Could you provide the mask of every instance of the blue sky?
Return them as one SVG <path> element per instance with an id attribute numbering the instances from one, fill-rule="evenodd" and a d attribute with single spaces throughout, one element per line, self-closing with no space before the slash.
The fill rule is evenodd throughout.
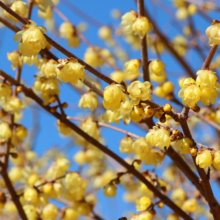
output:
<path id="1" fill-rule="evenodd" d="M 79 8 L 91 16 L 103 23 L 115 27 L 119 26 L 120 20 L 113 20 L 110 15 L 111 9 L 120 9 L 123 15 L 131 9 L 137 10 L 134 0 L 82 0 L 80 1 L 71 1 Z M 46 112 L 39 109 L 39 131 L 37 135 L 36 141 L 33 145 L 38 154 L 41 155 L 48 149 L 55 146 L 62 148 L 69 140 L 60 137 L 56 127 L 56 120 Z M 122 201 L 123 190 L 119 186 L 119 192 L 116 198 L 110 199 L 103 198 L 103 196 L 99 196 L 102 204 L 97 206 L 96 211 L 101 213 L 105 216 L 109 216 L 105 219 L 117 219 L 123 216 L 127 211 L 131 211 L 135 212 L 135 206 L 127 204 Z M 0 29 L 0 68 L 14 77 L 16 72 L 11 70 L 11 65 L 7 58 L 6 53 L 17 49 L 17 42 L 13 42 L 14 33 L 8 29 Z M 161 31 L 167 35 L 170 40 L 179 33 L 175 28 L 170 17 L 160 9 L 152 5 L 150 1 L 146 1 L 148 10 L 154 20 L 159 26 Z M 175 83 L 175 94 L 179 91 L 178 81 L 179 77 L 184 75 L 184 70 L 167 51 L 162 56 L 162 61 L 166 63 L 166 71 L 169 73 L 167 77 Z M 62 85 L 60 97 L 63 102 L 67 101 L 70 106 L 67 111 L 67 115 L 74 116 L 82 112 L 77 106 L 80 95 L 66 85 Z M 125 136 L 114 131 L 102 128 L 102 133 L 107 145 L 115 152 L 124 157 L 119 151 L 119 141 Z M 88 23 L 89 27 L 85 34 L 86 38 L 88 38 L 92 44 L 106 47 L 105 43 L 99 39 L 97 34 L 98 28 Z M 193 51 L 189 50 L 185 59 L 190 63 L 195 72 L 202 66 L 203 60 Z M 31 87 L 34 81 L 33 77 L 37 71 L 35 67 L 24 66 L 22 73 L 22 80 Z M 58 7 L 69 19 L 75 25 L 85 20 L 75 14 L 63 4 L 62 0 Z M 210 24 L 198 15 L 193 17 L 196 28 L 200 30 L 202 34 L 205 34 L 205 30 Z M 32 114 L 30 110 L 26 110 L 22 122 L 25 126 L 29 128 L 33 121 L 33 117 L 36 117 L 36 113 Z M 126 50 L 130 51 L 129 58 L 141 58 L 140 51 L 131 51 L 130 46 L 119 38 L 120 43 Z M 145 136 L 146 132 L 134 126 L 126 126 L 120 123 L 120 127 L 137 134 L 141 136 Z M 77 49 L 68 49 L 73 53 L 82 59 L 87 46 L 82 42 L 81 46 Z M 39 25 L 44 25 L 43 20 L 38 17 L 36 7 L 33 11 L 32 19 Z M 49 31 L 48 35 L 59 42 L 63 46 L 67 48 L 67 42 Z M 67 157 L 72 160 L 72 157 L 77 148 L 73 146 Z M 171 10 L 175 14 L 175 10 L 171 5 L 171 0 L 165 0 L 163 1 L 167 6 L 171 6 Z M 66 57 L 53 48 L 52 52 L 60 58 Z M 57 26 L 59 27 L 62 21 L 56 14 L 54 14 Z M 106 67 L 100 70 L 107 74 L 111 73 L 112 69 Z M 196 138 L 198 138 L 196 141 L 205 143 L 201 136 L 197 134 Z M 218 20 L 219 16 L 216 12 L 209 15 Z M 164 101 L 154 97 L 154 101 L 164 104 Z M 154 59 L 157 57 L 149 51 L 149 58 Z M 198 127 L 198 134 L 201 134 L 202 129 Z M 186 22 L 180 22 L 181 29 Z M 169 159 L 166 159 L 164 163 L 169 164 Z M 211 129 L 206 127 L 211 133 L 214 133 Z M 208 54 L 208 49 L 203 53 Z M 157 173 L 161 176 L 161 170 Z M 106 84 L 102 83 L 103 89 Z M 178 110 L 178 106 L 173 105 Z M 98 194 L 102 195 L 102 191 Z"/>

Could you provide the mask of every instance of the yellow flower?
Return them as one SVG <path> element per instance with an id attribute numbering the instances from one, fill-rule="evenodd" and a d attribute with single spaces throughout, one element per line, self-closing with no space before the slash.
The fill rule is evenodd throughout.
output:
<path id="1" fill-rule="evenodd" d="M 40 10 L 44 11 L 49 7 L 53 7 L 58 4 L 59 1 L 55 0 L 35 0 L 36 4 L 37 3 Z"/>
<path id="2" fill-rule="evenodd" d="M 69 163 L 70 163 L 68 159 L 64 158 L 57 158 L 54 163 L 53 166 L 53 172 L 54 178 L 56 178 L 61 176 L 65 174 L 68 170 L 70 168 Z"/>
<path id="3" fill-rule="evenodd" d="M 47 204 L 43 209 L 41 215 L 42 219 L 45 220 L 56 220 L 58 216 L 59 213 L 57 207 L 55 205 L 51 204 Z"/>
<path id="4" fill-rule="evenodd" d="M 11 98 L 7 99 L 3 107 L 5 111 L 9 111 L 13 114 L 16 113 L 20 113 L 21 108 L 22 110 L 24 109 L 24 105 L 20 99 L 16 97 L 9 97 Z"/>
<path id="5" fill-rule="evenodd" d="M 186 197 L 186 193 L 182 188 L 178 188 L 174 190 L 173 191 L 171 195 L 172 200 L 177 204 L 179 205 L 183 205 L 181 204 L 185 201 Z"/>
<path id="6" fill-rule="evenodd" d="M 79 47 L 81 41 L 79 40 L 81 39 L 76 36 L 78 35 L 73 35 L 71 38 L 67 39 L 68 45 L 70 47 L 74 47 L 75 48 Z"/>
<path id="7" fill-rule="evenodd" d="M 105 186 L 104 189 L 104 196 L 109 197 L 115 197 L 116 196 L 116 192 L 117 188 L 114 184 L 109 184 Z"/>
<path id="8" fill-rule="evenodd" d="M 39 62 L 38 56 L 37 55 L 35 56 L 28 57 L 26 56 L 22 56 L 23 62 L 28 65 L 31 66 L 32 66 L 34 63 L 36 68 L 37 67 Z"/>
<path id="9" fill-rule="evenodd" d="M 69 39 L 73 36 L 75 31 L 74 30 L 74 26 L 69 22 L 65 22 L 63 23 L 62 23 L 59 29 L 60 36 L 63 38 Z"/>
<path id="10" fill-rule="evenodd" d="M 218 99 L 218 91 L 214 88 L 210 89 L 209 87 L 201 87 L 201 98 L 200 98 L 203 104 L 203 105 L 208 106 L 211 104 L 215 104 L 216 102 L 217 97 Z"/>
<path id="11" fill-rule="evenodd" d="M 161 149 L 162 150 L 163 150 L 165 146 L 168 149 L 170 145 L 171 141 L 170 140 L 170 133 L 169 131 L 162 128 L 158 129 L 151 129 L 150 132 L 148 132 L 146 136 L 146 140 L 150 145 L 155 146 Z"/>
<path id="12" fill-rule="evenodd" d="M 140 38 L 143 39 L 147 32 L 148 34 L 151 30 L 151 25 L 149 20 L 145 17 L 139 17 L 139 19 L 138 17 L 134 23 L 133 22 L 132 28 L 135 34 L 138 35 L 139 35 Z"/>
<path id="13" fill-rule="evenodd" d="M 18 139 L 23 140 L 27 135 L 27 129 L 22 125 L 18 125 L 15 130 L 15 134 L 17 138 L 20 138 Z"/>
<path id="14" fill-rule="evenodd" d="M 165 64 L 160 60 L 154 60 L 152 61 L 151 61 L 149 66 L 152 70 L 155 75 L 160 76 L 164 74 Z"/>
<path id="15" fill-rule="evenodd" d="M 133 122 L 138 122 L 142 120 L 144 112 L 143 106 L 139 105 L 137 105 L 133 107 L 131 112 L 130 113 L 130 117 Z"/>
<path id="16" fill-rule="evenodd" d="M 27 204 L 23 206 L 24 211 L 27 217 L 27 218 L 32 220 L 33 219 L 37 219 L 39 217 L 37 209 L 34 205 L 28 204 Z"/>
<path id="17" fill-rule="evenodd" d="M 213 159 L 212 163 L 214 167 L 218 170 L 220 170 L 220 151 L 216 151 L 213 155 Z"/>
<path id="18" fill-rule="evenodd" d="M 65 180 L 65 182 L 67 189 L 75 188 L 80 187 L 82 186 L 83 180 L 80 175 L 76 172 L 70 172 L 66 175 Z"/>
<path id="19" fill-rule="evenodd" d="M 183 99 L 182 100 L 183 104 L 189 106 L 191 108 L 195 107 L 196 103 L 200 102 L 201 94 L 202 93 L 199 87 L 194 83 L 186 84 L 191 80 L 185 79 L 180 81 L 180 86 L 185 86 L 179 91 L 178 96 Z M 195 82 L 196 81 L 192 80 L 193 81 Z M 190 77 L 189 79 L 191 79 Z"/>
<path id="20" fill-rule="evenodd" d="M 134 141 L 131 137 L 124 137 L 120 142 L 120 147 L 119 149 L 121 153 L 124 153 L 129 154 L 133 153 L 133 150 L 132 145 Z"/>
<path id="21" fill-rule="evenodd" d="M 4 100 L 10 97 L 12 92 L 11 93 L 11 88 L 8 84 L 4 83 L 1 84 L 0 82 L 0 100 Z"/>
<path id="22" fill-rule="evenodd" d="M 24 200 L 27 202 L 31 202 L 29 203 L 36 204 L 38 201 L 38 192 L 35 188 L 29 187 L 25 189 L 24 194 Z"/>
<path id="23" fill-rule="evenodd" d="M 173 47 L 180 56 L 184 56 L 186 54 L 187 50 L 187 42 L 186 38 L 185 38 L 182 36 L 178 36 L 180 35 L 176 36 L 173 40 Z"/>
<path id="24" fill-rule="evenodd" d="M 123 87 L 121 85 L 117 84 L 113 84 L 108 86 L 103 90 L 103 106 L 108 110 L 114 111 L 119 109 L 121 105 L 121 102 L 125 102 L 125 95 L 123 91 Z"/>
<path id="25" fill-rule="evenodd" d="M 150 82 L 146 81 L 143 83 L 139 81 L 134 81 L 129 85 L 127 89 L 129 93 L 129 97 L 133 100 L 133 104 L 139 104 L 140 101 L 142 100 L 142 101 L 146 100 L 151 99 L 151 92 L 152 94 L 151 86 Z"/>
<path id="26" fill-rule="evenodd" d="M 189 17 L 189 13 L 186 7 L 182 7 L 178 9 L 176 13 L 176 17 L 180 20 L 184 20 Z"/>
<path id="27" fill-rule="evenodd" d="M 20 53 L 18 51 L 14 51 L 10 53 L 7 53 L 7 57 L 8 59 L 12 64 L 12 68 L 13 70 L 19 67 L 22 67 L 22 59 Z"/>
<path id="28" fill-rule="evenodd" d="M 217 76 L 216 76 L 214 71 L 208 70 L 201 70 L 197 71 L 196 85 L 203 87 L 207 87 L 211 89 L 216 85 L 218 79 Z"/>
<path id="29" fill-rule="evenodd" d="M 206 149 L 203 150 L 197 154 L 196 159 L 196 164 L 199 165 L 200 168 L 206 168 L 210 166 L 211 166 L 212 162 L 212 155 L 210 151 Z"/>
<path id="30" fill-rule="evenodd" d="M 179 140 L 173 143 L 175 144 L 172 145 L 177 146 L 177 150 L 181 153 L 179 154 L 189 154 L 190 152 L 190 147 L 194 146 L 193 145 L 193 141 L 188 138 L 184 138 L 180 140 Z"/>
<path id="31" fill-rule="evenodd" d="M 69 82 L 74 85 L 78 82 L 79 78 L 80 79 L 83 81 L 84 81 L 85 75 L 84 70 L 84 66 L 79 63 L 78 62 L 76 59 L 72 58 L 68 58 L 66 59 L 60 59 L 58 60 L 60 64 L 58 65 L 56 70 L 58 79 L 59 79 L 65 83 Z"/>
<path id="32" fill-rule="evenodd" d="M 0 125 L 0 140 L 1 142 L 5 142 L 9 140 L 10 137 L 11 139 L 12 133 L 11 129 L 9 125 L 9 124 L 5 122 L 1 122 Z"/>
<path id="33" fill-rule="evenodd" d="M 216 45 L 220 45 L 220 35 L 219 31 L 220 29 L 220 25 L 219 21 L 214 20 L 214 21 L 206 30 L 206 34 L 209 39 L 209 45 L 212 46 Z"/>
<path id="34" fill-rule="evenodd" d="M 40 27 L 37 26 L 35 22 L 29 20 L 29 24 L 23 26 L 23 30 L 20 31 L 15 34 L 14 41 L 20 41 L 18 45 L 18 49 L 20 53 L 24 56 L 28 56 L 29 57 L 37 55 L 41 50 L 42 49 L 46 48 L 47 44 L 47 41 L 44 35 L 47 32 L 45 28 L 40 26 Z"/>
<path id="35" fill-rule="evenodd" d="M 100 133 L 96 122 L 90 118 L 88 119 L 87 120 L 83 122 L 82 126 L 82 130 L 85 132 L 89 135 L 96 139 L 100 138 Z"/>
<path id="36" fill-rule="evenodd" d="M 112 35 L 112 31 L 110 27 L 106 26 L 104 26 L 100 27 L 100 29 L 98 30 L 98 34 L 101 39 L 106 40 L 110 40 Z"/>
<path id="37" fill-rule="evenodd" d="M 187 212 L 191 213 L 195 212 L 198 208 L 198 205 L 196 199 L 191 199 L 186 201 L 185 201 L 182 207 L 182 209 L 186 211 Z"/>
<path id="38" fill-rule="evenodd" d="M 115 71 L 110 74 L 111 79 L 112 79 L 118 83 L 122 82 L 123 80 L 124 82 L 125 77 L 125 73 L 119 70 Z"/>
<path id="39" fill-rule="evenodd" d="M 151 199 L 148 197 L 144 196 L 142 197 L 138 200 L 136 202 L 136 210 L 139 211 L 143 211 L 147 209 L 151 204 Z"/>
<path id="40" fill-rule="evenodd" d="M 150 150 L 150 145 L 147 143 L 145 138 L 141 137 L 139 138 L 138 138 L 134 141 L 132 146 L 134 153 L 138 155 L 142 155 L 148 153 Z"/>
<path id="41" fill-rule="evenodd" d="M 131 12 L 128 12 L 122 16 L 122 20 L 121 25 L 123 29 L 124 33 L 128 34 L 131 33 L 132 33 L 132 26 L 135 21 L 137 18 L 137 13 L 135 11 L 131 10 L 129 11 Z"/>
<path id="42" fill-rule="evenodd" d="M 47 7 L 46 10 L 42 11 L 43 10 L 38 10 L 38 16 L 43 19 L 48 20 L 53 18 L 53 12 L 51 7 Z"/>
<path id="43" fill-rule="evenodd" d="M 120 119 L 121 119 L 121 115 L 119 111 L 115 111 L 107 110 L 102 116 L 103 120 L 107 123 L 109 123 L 116 122 L 114 123 L 118 124 Z"/>
<path id="44" fill-rule="evenodd" d="M 66 210 L 65 208 L 64 215 L 62 218 L 62 220 L 77 220 L 78 219 L 80 215 L 75 209 L 71 208 L 67 208 Z"/>
<path id="45" fill-rule="evenodd" d="M 56 68 L 58 64 L 58 62 L 52 59 L 50 59 L 44 66 L 42 70 L 43 70 L 42 72 L 44 73 L 47 78 L 55 78 L 57 77 Z"/>
<path id="46" fill-rule="evenodd" d="M 95 94 L 94 94 L 90 92 L 87 93 L 82 95 L 80 101 L 79 99 L 79 104 L 77 105 L 83 109 L 88 108 L 92 111 L 93 111 L 97 108 L 98 104 L 98 102 Z"/>
<path id="47" fill-rule="evenodd" d="M 140 64 L 140 60 L 136 59 L 133 59 L 125 63 L 125 72 L 127 75 L 127 77 L 132 78 L 130 77 L 135 76 L 136 78 L 137 74 L 139 74 L 138 71 L 140 67 L 141 63 Z"/>
<path id="48" fill-rule="evenodd" d="M 154 165 L 155 167 L 164 160 L 165 155 L 161 152 L 160 153 L 157 149 L 153 148 L 150 151 L 145 154 L 139 155 L 140 159 L 144 161 L 146 165 Z"/>
<path id="49" fill-rule="evenodd" d="M 84 55 L 84 61 L 90 65 L 94 67 L 101 67 L 103 65 L 103 61 L 96 51 L 95 51 L 96 50 L 100 50 L 98 49 L 100 48 L 96 47 L 95 46 L 95 50 L 94 49 L 94 48 L 89 47 L 89 49 L 88 47 Z"/>
<path id="50" fill-rule="evenodd" d="M 21 0 L 15 0 L 17 1 L 13 1 L 10 6 L 10 8 L 22 17 L 25 18 L 27 14 L 28 8 L 27 4 Z M 4 13 L 5 17 L 16 24 L 18 21 L 17 19 L 6 11 L 4 11 Z"/>

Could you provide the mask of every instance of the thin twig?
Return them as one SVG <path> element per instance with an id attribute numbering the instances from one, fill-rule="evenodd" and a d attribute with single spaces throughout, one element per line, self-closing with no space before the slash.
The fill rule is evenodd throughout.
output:
<path id="1" fill-rule="evenodd" d="M 149 71 L 148 67 L 149 63 L 148 65 L 148 59 L 147 42 L 147 36 L 145 35 L 143 39 L 140 39 L 141 47 L 141 60 L 143 71 L 143 77 L 144 81 L 150 81 Z M 138 12 L 139 17 L 141 17 L 145 15 L 144 6 L 144 0 L 137 0 Z"/>
<path id="2" fill-rule="evenodd" d="M 11 198 L 15 205 L 20 216 L 22 220 L 28 220 L 27 216 L 26 215 L 20 202 L 19 197 L 18 197 L 9 177 L 6 170 L 3 170 L 1 174 L 5 182 L 5 186 L 6 185 L 11 196 Z"/>
<path id="3" fill-rule="evenodd" d="M 28 12 L 27 19 L 30 20 L 31 18 L 32 11 L 34 3 L 35 0 L 31 0 L 29 1 Z"/>
<path id="4" fill-rule="evenodd" d="M 116 131 L 120 132 L 127 135 L 128 136 L 136 138 L 138 138 L 142 137 L 135 134 L 119 128 L 102 122 L 98 122 L 97 120 L 97 125 L 101 127 L 104 127 L 109 128 Z M 79 121 L 83 122 L 86 120 L 84 119 L 75 117 L 67 116 L 67 119 Z"/>

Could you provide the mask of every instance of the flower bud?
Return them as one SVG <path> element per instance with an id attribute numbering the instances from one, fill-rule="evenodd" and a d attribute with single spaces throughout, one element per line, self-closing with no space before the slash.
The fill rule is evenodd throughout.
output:
<path id="1" fill-rule="evenodd" d="M 106 26 L 103 26 L 99 29 L 98 33 L 99 37 L 104 40 L 110 40 L 112 36 L 112 32 L 110 27 Z"/>
<path id="2" fill-rule="evenodd" d="M 212 155 L 210 151 L 206 149 L 205 149 L 201 151 L 197 154 L 196 159 L 196 164 L 201 168 L 205 168 L 209 167 L 212 163 Z"/>
<path id="3" fill-rule="evenodd" d="M 143 118 L 144 111 L 142 106 L 141 105 L 138 105 L 134 106 L 130 114 L 131 120 L 135 122 L 141 121 Z"/>
<path id="4" fill-rule="evenodd" d="M 114 184 L 109 184 L 105 186 L 104 189 L 104 196 L 109 197 L 115 197 L 116 196 L 116 192 L 117 188 Z"/>
<path id="5" fill-rule="evenodd" d="M 155 75 L 156 74 L 158 76 L 160 76 L 164 74 L 165 64 L 160 60 L 155 60 L 151 61 L 149 65 Z"/>
<path id="6" fill-rule="evenodd" d="M 169 113 L 172 109 L 172 106 L 169 104 L 165 104 L 163 108 L 163 109 L 165 113 Z"/>
<path id="7" fill-rule="evenodd" d="M 146 118 L 150 118 L 154 113 L 154 108 L 153 108 L 150 106 L 146 106 L 144 109 L 144 115 Z"/>

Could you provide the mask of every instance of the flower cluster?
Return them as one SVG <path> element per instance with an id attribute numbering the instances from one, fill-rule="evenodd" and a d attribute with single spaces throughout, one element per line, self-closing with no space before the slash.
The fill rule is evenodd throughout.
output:
<path id="1" fill-rule="evenodd" d="M 183 99 L 182 100 L 183 104 L 188 106 L 193 109 L 200 100 L 202 101 L 203 105 L 207 106 L 211 104 L 215 104 L 216 100 L 217 97 L 218 99 L 217 82 L 217 78 L 214 72 L 210 70 L 200 70 L 197 72 L 197 76 L 196 81 L 191 78 L 181 79 L 179 83 L 180 87 L 182 88 L 179 92 L 179 97 Z"/>
<path id="2" fill-rule="evenodd" d="M 139 35 L 139 36 L 142 40 L 145 36 L 147 32 L 148 34 L 151 30 L 151 24 L 149 20 L 145 17 L 138 17 L 136 12 L 132 10 L 129 12 L 128 12 L 122 16 L 122 20 L 121 25 L 123 29 L 124 33 L 129 34 L 134 32 L 134 34 Z"/>

